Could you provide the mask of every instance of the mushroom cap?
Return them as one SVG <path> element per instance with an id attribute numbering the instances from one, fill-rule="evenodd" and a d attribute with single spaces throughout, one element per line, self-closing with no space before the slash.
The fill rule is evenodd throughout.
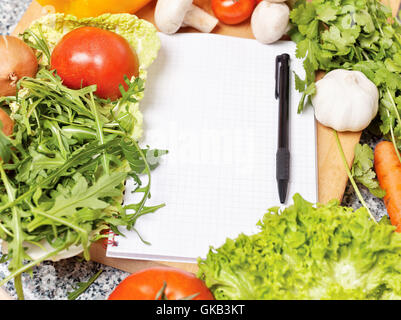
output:
<path id="1" fill-rule="evenodd" d="M 193 0 L 158 0 L 155 10 L 155 22 L 160 31 L 167 34 L 172 34 L 177 32 L 182 25 L 184 19 L 186 14 L 191 7 Z"/>
<path id="2" fill-rule="evenodd" d="M 289 22 L 289 17 L 290 11 L 288 6 L 284 3 L 271 3 L 267 1 L 261 1 L 257 6 L 254 11 L 251 18 L 251 27 L 254 35 L 256 39 L 260 42 L 265 44 L 269 44 L 274 42 L 278 40 L 286 33 Z"/>

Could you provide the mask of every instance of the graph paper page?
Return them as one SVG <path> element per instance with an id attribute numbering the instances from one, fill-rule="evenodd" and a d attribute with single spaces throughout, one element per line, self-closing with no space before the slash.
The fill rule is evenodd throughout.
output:
<path id="1" fill-rule="evenodd" d="M 256 224 L 269 208 L 280 204 L 275 174 L 275 160 L 278 130 L 278 101 L 274 98 L 275 76 L 275 56 L 284 53 L 291 54 L 290 69 L 303 77 L 302 62 L 295 58 L 295 43 L 288 41 L 281 41 L 272 45 L 263 45 L 254 40 L 207 34 L 192 34 L 160 35 L 162 45 L 157 59 L 149 70 L 144 99 L 141 103 L 144 119 L 144 140 L 141 145 L 170 151 L 163 158 L 159 167 L 152 172 L 151 198 L 146 205 L 165 203 L 165 207 L 152 214 L 142 216 L 134 227 L 138 232 L 121 229 L 125 237 L 117 236 L 115 246 L 108 245 L 107 256 L 112 257 L 187 262 L 195 262 L 198 257 L 205 258 L 210 246 L 217 247 L 223 244 L 227 238 L 234 238 L 240 233 L 250 234 L 257 231 Z M 300 94 L 295 90 L 293 72 L 290 77 L 290 144 L 291 160 L 289 190 L 286 205 L 292 204 L 292 195 L 298 191 L 306 200 L 313 202 L 317 200 L 316 147 L 315 121 L 312 108 L 308 108 L 302 115 L 296 112 Z M 127 180 L 124 204 L 129 204 L 139 199 L 131 192 L 135 186 L 133 180 Z M 151 244 L 144 244 L 138 235 Z"/>

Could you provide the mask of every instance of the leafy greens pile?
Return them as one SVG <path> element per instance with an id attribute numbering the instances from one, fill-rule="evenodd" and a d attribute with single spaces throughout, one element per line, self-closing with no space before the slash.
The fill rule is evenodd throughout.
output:
<path id="1" fill-rule="evenodd" d="M 281 212 L 278 207 L 270 209 L 258 224 L 261 232 L 251 235 L 240 234 L 235 240 L 227 239 L 226 243 L 217 249 L 211 248 L 205 260 L 198 260 L 199 268 L 198 275 L 212 291 L 216 299 L 227 300 L 235 299 L 243 300 L 300 299 L 304 300 L 317 299 L 401 299 L 401 234 L 394 232 L 395 227 L 391 226 L 388 219 L 384 219 L 377 225 L 371 220 L 365 208 L 355 210 L 341 206 L 335 200 L 328 204 L 315 206 L 303 199 L 300 195 L 296 194 L 293 199 L 295 203 Z"/>
<path id="2" fill-rule="evenodd" d="M 14 278 L 18 297 L 23 298 L 21 275 L 43 260 L 54 259 L 61 253 L 71 256 L 83 251 L 84 258 L 89 259 L 89 247 L 91 242 L 107 236 L 102 233 L 107 228 L 119 234 L 119 225 L 134 230 L 136 221 L 142 215 L 154 212 L 164 205 L 148 207 L 144 205 L 150 196 L 151 177 L 150 173 L 158 164 L 159 157 L 166 151 L 139 148 L 138 141 L 142 133 L 142 116 L 137 106 L 143 95 L 147 68 L 156 56 L 160 45 L 155 28 L 150 24 L 130 15 L 106 15 L 91 19 L 78 20 L 74 17 L 57 14 L 47 16 L 35 22 L 23 35 L 24 42 L 36 49 L 42 65 L 35 78 L 24 78 L 19 81 L 17 97 L 0 97 L 0 105 L 9 105 L 14 123 L 14 134 L 9 138 L 0 132 L 0 155 L 3 161 L 0 165 L 0 238 L 4 240 L 7 248 L 7 254 L 3 256 L 2 261 L 9 260 L 10 275 L 0 282 L 0 286 Z M 63 86 L 61 79 L 47 66 L 52 48 L 65 33 L 82 25 L 90 25 L 116 31 L 126 38 L 137 51 L 140 63 L 140 77 L 133 79 L 126 79 L 127 91 L 121 85 L 122 98 L 113 102 L 100 99 L 95 96 L 96 86 L 89 86 L 76 91 Z M 121 203 L 125 180 L 131 176 L 137 184 L 138 202 L 122 207 Z M 140 178 L 144 173 L 148 178 L 144 186 Z"/>
<path id="3" fill-rule="evenodd" d="M 375 0 L 314 0 L 310 2 L 300 0 L 295 3 L 290 15 L 291 22 L 293 27 L 290 33 L 292 40 L 297 43 L 296 56 L 304 59 L 305 79 L 295 75 L 297 90 L 303 93 L 298 109 L 300 113 L 305 106 L 306 101 L 316 92 L 315 75 L 318 70 L 327 71 L 338 69 L 357 70 L 363 72 L 378 88 L 380 96 L 378 115 L 371 125 L 369 130 L 393 142 L 396 147 L 401 148 L 401 25 L 398 19 L 393 18 L 390 8 Z M 359 162 L 358 173 L 356 179 L 367 187 L 376 195 L 383 195 L 382 191 L 378 190 L 373 171 L 365 167 L 363 171 Z M 359 156 L 370 156 L 365 152 L 359 152 Z M 365 164 L 369 161 L 369 157 L 365 157 Z"/>

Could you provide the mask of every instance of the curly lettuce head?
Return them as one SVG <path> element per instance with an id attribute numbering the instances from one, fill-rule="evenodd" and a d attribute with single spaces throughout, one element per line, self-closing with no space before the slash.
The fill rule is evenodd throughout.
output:
<path id="1" fill-rule="evenodd" d="M 338 300 L 353 299 L 401 299 L 401 234 L 394 232 L 395 228 L 386 221 L 377 225 L 371 220 L 365 209 L 355 210 L 341 206 L 336 202 L 314 206 L 297 194 L 294 198 L 294 204 L 281 212 L 276 208 L 270 209 L 259 224 L 260 232 L 250 236 L 242 234 L 235 240 L 229 239 L 218 249 L 211 248 L 206 258 L 198 261 L 199 267 L 198 276 L 204 280 L 217 299 L 242 299 L 246 300 L 267 299 L 315 299 L 334 299 Z"/>
<path id="2" fill-rule="evenodd" d="M 77 17 L 60 13 L 45 15 L 32 23 L 29 28 L 34 34 L 39 35 L 45 39 L 51 52 L 65 34 L 75 29 L 86 26 L 90 26 L 100 28 L 117 33 L 126 39 L 138 55 L 139 63 L 139 76 L 145 84 L 147 73 L 147 69 L 156 58 L 160 47 L 160 40 L 157 34 L 157 30 L 152 24 L 133 15 L 129 14 L 105 14 L 95 17 L 78 19 Z M 131 114 L 133 122 L 132 136 L 138 140 L 142 135 L 143 117 L 138 104 L 133 102 L 127 105 L 127 111 Z M 135 96 L 138 103 L 143 97 L 143 92 Z M 45 65 L 50 64 L 44 55 L 41 63 Z"/>

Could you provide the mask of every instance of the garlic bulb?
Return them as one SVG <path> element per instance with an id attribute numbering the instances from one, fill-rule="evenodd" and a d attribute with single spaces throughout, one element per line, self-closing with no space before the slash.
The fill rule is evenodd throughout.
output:
<path id="1" fill-rule="evenodd" d="M 320 80 L 316 82 L 316 93 L 311 99 L 314 109 L 316 118 L 321 124 L 339 131 L 351 131 L 355 132 L 364 130 L 375 117 L 378 111 L 379 93 L 375 84 L 371 81 L 360 71 L 351 71 L 342 69 L 338 69 L 329 72 Z"/>

